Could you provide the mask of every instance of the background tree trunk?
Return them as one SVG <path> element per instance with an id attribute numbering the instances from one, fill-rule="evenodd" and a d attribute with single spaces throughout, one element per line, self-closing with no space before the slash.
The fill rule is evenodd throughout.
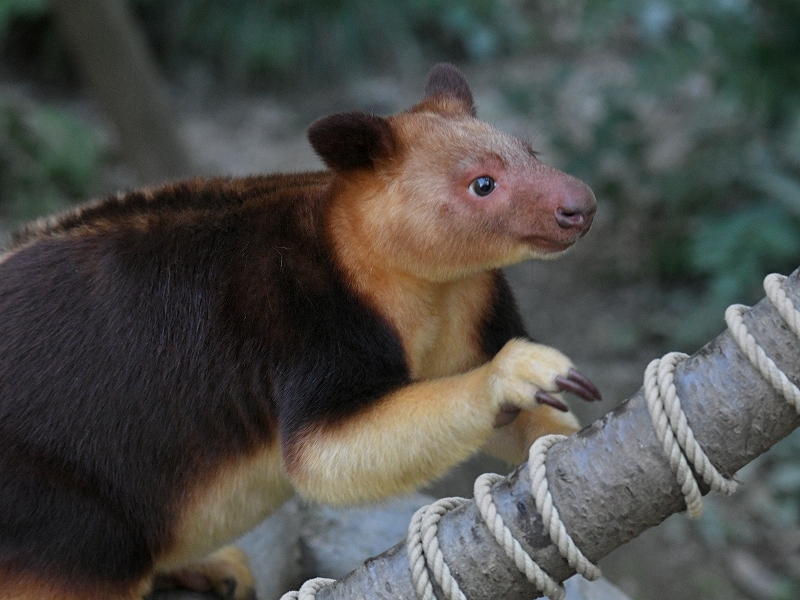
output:
<path id="1" fill-rule="evenodd" d="M 652 425 L 642 389 L 613 412 L 551 449 L 546 458 L 551 494 L 569 533 L 590 561 L 596 561 L 686 506 Z M 675 384 L 690 426 L 713 464 L 729 476 L 800 426 L 800 416 L 757 372 L 726 331 L 678 366 L 675 373 Z M 534 597 L 538 594 L 496 544 L 473 502 L 448 513 L 439 524 L 439 544 L 451 570 L 469 600 L 497 598 L 520 600 Z M 530 490 L 526 465 L 521 466 L 493 488 L 494 501 L 507 526 L 540 566 L 560 581 L 574 574 L 543 531 Z M 318 600 L 354 598 L 390 599 L 415 597 L 404 544 L 399 544 L 318 594 Z M 743 317 L 756 340 L 793 382 L 800 382 L 800 344 L 766 298 Z M 796 307 L 800 305 L 800 268 L 783 285 Z"/>
<path id="2" fill-rule="evenodd" d="M 124 0 L 50 0 L 58 27 L 80 71 L 89 85 L 96 100 L 117 131 L 124 158 L 137 172 L 142 183 L 157 183 L 192 173 L 193 168 L 187 152 L 180 139 L 174 119 L 170 113 L 157 71 L 141 31 L 137 27 Z"/>

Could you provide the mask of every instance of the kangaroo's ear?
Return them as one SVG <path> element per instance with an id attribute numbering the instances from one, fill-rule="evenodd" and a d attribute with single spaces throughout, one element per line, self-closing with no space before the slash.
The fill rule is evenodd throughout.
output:
<path id="1" fill-rule="evenodd" d="M 420 104 L 427 104 L 429 99 L 444 96 L 457 101 L 463 107 L 463 111 L 473 116 L 477 115 L 473 97 L 470 87 L 463 74 L 453 64 L 441 63 L 436 65 L 430 70 L 425 87 L 425 97 Z"/>
<path id="2" fill-rule="evenodd" d="M 396 151 L 395 136 L 388 119 L 360 112 L 349 112 L 336 114 L 321 118 L 310 125 L 307 132 L 308 138 L 314 150 L 331 170 L 342 172 L 362 168 L 374 168 L 376 164 L 391 157 Z"/>

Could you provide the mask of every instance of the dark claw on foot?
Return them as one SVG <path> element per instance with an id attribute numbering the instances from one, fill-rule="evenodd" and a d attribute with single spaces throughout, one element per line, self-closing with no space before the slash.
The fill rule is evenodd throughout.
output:
<path id="1" fill-rule="evenodd" d="M 570 369 L 567 377 L 560 376 L 556 377 L 555 381 L 561 391 L 568 391 L 588 401 L 598 401 L 602 399 L 600 390 L 586 377 L 574 369 Z"/>
<path id="2" fill-rule="evenodd" d="M 556 398 L 542 391 L 538 391 L 535 395 L 535 400 L 541 404 L 545 404 L 563 412 L 568 412 L 568 407 L 562 402 Z"/>

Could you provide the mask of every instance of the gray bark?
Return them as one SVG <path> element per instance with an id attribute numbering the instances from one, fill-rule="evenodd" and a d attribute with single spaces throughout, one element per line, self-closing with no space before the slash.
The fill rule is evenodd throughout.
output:
<path id="1" fill-rule="evenodd" d="M 569 533 L 590 561 L 596 561 L 686 506 L 651 423 L 642 389 L 613 412 L 551 449 L 546 460 L 551 494 Z M 690 426 L 714 465 L 729 476 L 774 445 L 800 425 L 800 416 L 756 371 L 726 330 L 676 369 L 675 384 Z M 499 598 L 506 600 L 528 599 L 539 595 L 497 545 L 472 502 L 447 514 L 440 523 L 439 538 L 442 551 L 463 592 L 471 600 Z M 492 495 L 507 526 L 541 567 L 562 582 L 574 573 L 545 535 L 532 497 L 526 464 L 495 486 Z M 399 544 L 317 594 L 318 600 L 363 598 L 378 599 L 415 598 L 404 544 Z M 752 335 L 794 383 L 800 382 L 800 344 L 765 298 L 743 317 Z M 783 285 L 796 307 L 800 305 L 800 268 Z"/>
<path id="2" fill-rule="evenodd" d="M 141 32 L 136 26 L 124 0 L 51 0 L 51 5 L 61 34 L 65 40 L 80 71 L 91 88 L 96 101 L 116 129 L 124 158 L 137 172 L 142 183 L 157 183 L 191 173 L 193 169 L 189 156 L 180 138 L 153 61 Z"/>

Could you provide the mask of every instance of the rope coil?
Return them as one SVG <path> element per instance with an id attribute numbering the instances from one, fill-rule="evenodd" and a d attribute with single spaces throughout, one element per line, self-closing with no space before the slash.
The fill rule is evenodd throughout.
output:
<path id="1" fill-rule="evenodd" d="M 446 498 L 418 510 L 412 518 L 407 539 L 407 550 L 412 577 L 419 600 L 435 600 L 429 571 L 449 600 L 467 600 L 450 572 L 437 543 L 438 522 L 447 511 L 468 501 L 463 498 Z M 549 435 L 537 439 L 530 449 L 528 466 L 531 482 L 531 492 L 543 520 L 543 526 L 556 547 L 571 567 L 588 579 L 595 580 L 601 576 L 600 569 L 583 555 L 567 532 L 553 503 L 547 484 L 544 456 L 551 447 L 567 437 L 559 435 Z M 566 594 L 564 588 L 539 566 L 515 538 L 501 518 L 491 496 L 491 486 L 505 478 L 500 475 L 488 473 L 479 477 L 474 484 L 475 501 L 484 522 L 508 557 L 537 589 L 553 600 L 562 600 Z"/>
<path id="2" fill-rule="evenodd" d="M 548 488 L 545 465 L 545 458 L 546 454 L 552 446 L 564 440 L 567 436 L 555 435 L 549 435 L 538 438 L 531 447 L 529 454 L 529 470 L 531 477 L 531 492 L 535 500 L 537 509 L 542 517 L 542 521 L 548 532 L 551 539 L 558 549 L 561 555 L 575 571 L 591 581 L 598 579 L 601 575 L 600 569 L 588 560 L 578 548 L 569 534 L 560 518 L 559 513 L 553 502 L 552 496 Z"/>
<path id="3" fill-rule="evenodd" d="M 698 518 L 703 510 L 702 495 L 692 471 L 692 467 L 711 489 L 730 495 L 735 491 L 738 482 L 724 477 L 712 464 L 695 438 L 680 404 L 674 384 L 673 372 L 677 364 L 689 357 L 685 354 L 673 352 L 651 362 L 646 369 L 644 381 L 645 394 L 653 425 L 685 498 L 688 517 Z M 749 308 L 736 303 L 728 307 L 725 314 L 725 320 L 731 335 L 741 350 L 766 381 L 800 413 L 800 391 L 766 354 L 744 324 L 743 315 Z M 796 337 L 800 338 L 800 315 L 783 289 L 782 284 L 786 277 L 778 274 L 770 274 L 763 280 L 766 296 Z"/>
<path id="4" fill-rule="evenodd" d="M 695 438 L 682 409 L 675 388 L 673 374 L 676 365 L 686 359 L 688 355 L 682 353 L 672 352 L 659 359 L 652 360 L 645 372 L 644 384 L 645 394 L 653 425 L 686 501 L 688 517 L 698 518 L 703 510 L 702 494 L 692 471 L 692 464 L 697 472 L 712 489 L 731 495 L 737 487 L 737 482 L 727 479 L 713 466 Z"/>
<path id="5" fill-rule="evenodd" d="M 800 413 L 800 391 L 766 354 L 746 328 L 742 316 L 747 307 L 738 304 L 729 306 L 725 314 L 726 323 L 734 339 L 742 351 L 765 379 Z M 786 295 L 781 283 L 787 278 L 781 275 L 773 274 L 767 276 L 764 281 L 764 287 L 767 297 L 796 336 L 800 337 L 800 314 Z"/>
<path id="6" fill-rule="evenodd" d="M 324 587 L 333 584 L 335 580 L 321 577 L 308 580 L 304 582 L 298 591 L 292 591 L 282 595 L 280 600 L 315 600 L 317 592 Z"/>
<path id="7" fill-rule="evenodd" d="M 735 490 L 738 482 L 724 477 L 712 464 L 696 439 L 681 407 L 674 383 L 674 369 L 689 355 L 673 352 L 651 362 L 645 371 L 644 382 L 645 396 L 653 425 L 686 501 L 688 517 L 698 517 L 702 511 L 702 495 L 691 468 L 714 490 L 731 495 Z M 439 522 L 445 513 L 469 501 L 463 498 L 445 498 L 418 510 L 410 522 L 407 539 L 407 550 L 412 578 L 419 600 L 435 600 L 429 571 L 449 600 L 467 600 L 450 571 L 439 548 L 437 536 Z M 589 561 L 577 547 L 561 521 L 548 488 L 544 458 L 551 447 L 563 440 L 566 436 L 548 435 L 540 438 L 531 446 L 528 463 L 532 493 L 544 527 L 554 545 L 572 568 L 590 581 L 601 577 L 600 569 Z M 536 588 L 552 600 L 564 600 L 565 589 L 539 566 L 522 547 L 504 523 L 491 496 L 491 486 L 504 478 L 499 475 L 487 473 L 479 477 L 474 484 L 475 501 L 483 520 L 507 555 Z M 748 307 L 733 304 L 726 310 L 725 319 L 732 336 L 742 351 L 766 380 L 800 413 L 800 391 L 766 354 L 746 328 L 742 316 Z M 793 333 L 800 339 L 800 314 L 781 287 L 786 276 L 771 274 L 763 280 L 766 296 Z M 304 583 L 299 592 L 291 592 L 282 596 L 281 600 L 314 600 L 317 591 L 334 580 L 315 579 Z"/>
<path id="8" fill-rule="evenodd" d="M 449 600 L 466 600 L 466 597 L 453 577 L 439 547 L 437 534 L 439 521 L 448 511 L 467 502 L 465 498 L 454 497 L 441 499 L 434 503 L 420 508 L 413 516 L 409 525 L 407 539 L 407 549 L 412 577 L 418 597 L 422 600 L 436 600 L 428 573 L 429 569 Z"/>
<path id="9" fill-rule="evenodd" d="M 536 588 L 555 600 L 560 600 L 564 595 L 564 588 L 557 582 L 536 563 L 513 536 L 512 532 L 506 527 L 496 508 L 491 495 L 491 486 L 495 483 L 504 479 L 503 476 L 491 473 L 486 473 L 475 480 L 474 489 L 475 500 L 484 521 L 494 536 L 498 544 L 502 547 L 509 558 L 514 561 L 516 566 Z"/>

